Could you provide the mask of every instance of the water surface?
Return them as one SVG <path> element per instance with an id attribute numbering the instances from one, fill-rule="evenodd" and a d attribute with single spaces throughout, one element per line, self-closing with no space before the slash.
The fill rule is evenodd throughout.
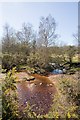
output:
<path id="1" fill-rule="evenodd" d="M 48 113 L 49 110 L 51 106 L 53 99 L 54 96 L 56 91 L 54 84 L 46 77 L 45 76 L 41 76 L 36 74 L 32 76 L 36 77 L 35 78 L 35 80 L 33 81 L 24 81 L 17 83 L 17 88 L 19 100 L 20 106 L 21 109 L 21 105 L 23 109 L 25 107 L 27 102 L 31 103 L 30 104 L 30 105 L 34 105 L 32 108 L 32 110 L 38 114 L 44 114 Z"/>

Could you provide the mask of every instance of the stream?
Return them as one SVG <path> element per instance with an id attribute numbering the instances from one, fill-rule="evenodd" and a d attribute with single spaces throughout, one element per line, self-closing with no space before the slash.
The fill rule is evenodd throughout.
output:
<path id="1" fill-rule="evenodd" d="M 36 74 L 32 76 L 36 77 L 35 78 L 35 80 L 31 81 L 22 81 L 17 83 L 17 89 L 19 101 L 20 106 L 20 110 L 24 110 L 23 109 L 26 105 L 28 101 L 29 103 L 32 107 L 32 111 L 36 112 L 36 114 L 44 114 L 48 113 L 51 106 L 53 102 L 53 98 L 56 92 L 56 89 L 54 85 L 47 77 L 43 76 L 41 76 Z"/>

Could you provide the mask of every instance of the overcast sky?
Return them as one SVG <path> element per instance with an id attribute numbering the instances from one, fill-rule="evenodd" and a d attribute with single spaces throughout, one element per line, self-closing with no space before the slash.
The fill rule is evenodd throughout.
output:
<path id="1" fill-rule="evenodd" d="M 50 13 L 53 16 L 57 24 L 56 33 L 60 35 L 59 41 L 64 41 L 62 42 L 68 44 L 72 44 L 76 43 L 73 41 L 75 41 L 72 35 L 73 33 L 77 33 L 78 23 L 78 3 L 76 2 L 44 2 L 40 3 L 42 2 L 35 3 L 37 2 L 31 3 L 33 2 L 27 3 L 28 2 L 23 3 L 25 2 L 22 2 L 18 3 L 20 2 L 13 3 L 7 2 L 9 3 L 1 3 L 0 6 L 0 29 L 1 27 L 0 32 L 0 38 L 2 35 L 3 29 L 3 25 L 4 27 L 5 23 L 7 23 L 12 27 L 17 30 L 19 30 L 24 22 L 26 23 L 30 23 L 32 24 L 34 29 L 38 31 L 39 23 L 41 16 L 47 17 Z"/>

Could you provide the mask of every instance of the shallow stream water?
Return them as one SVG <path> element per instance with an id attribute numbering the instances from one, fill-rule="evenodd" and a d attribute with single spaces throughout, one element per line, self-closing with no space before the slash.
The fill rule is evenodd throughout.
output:
<path id="1" fill-rule="evenodd" d="M 54 85 L 47 77 L 38 75 L 37 74 L 32 76 L 36 77 L 35 78 L 35 80 L 31 81 L 22 81 L 18 83 L 17 84 L 17 88 L 18 96 L 20 105 L 20 109 L 21 107 L 22 109 L 26 106 L 27 102 L 29 102 L 31 106 L 32 104 L 32 107 L 33 105 L 32 110 L 38 114 L 44 114 L 48 113 L 49 110 L 53 101 L 53 98 L 55 94 L 56 90 Z"/>

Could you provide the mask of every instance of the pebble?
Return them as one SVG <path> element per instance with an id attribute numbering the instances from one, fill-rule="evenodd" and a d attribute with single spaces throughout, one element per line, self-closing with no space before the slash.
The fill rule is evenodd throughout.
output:
<path id="1" fill-rule="evenodd" d="M 42 85 L 42 83 L 39 84 Z"/>

